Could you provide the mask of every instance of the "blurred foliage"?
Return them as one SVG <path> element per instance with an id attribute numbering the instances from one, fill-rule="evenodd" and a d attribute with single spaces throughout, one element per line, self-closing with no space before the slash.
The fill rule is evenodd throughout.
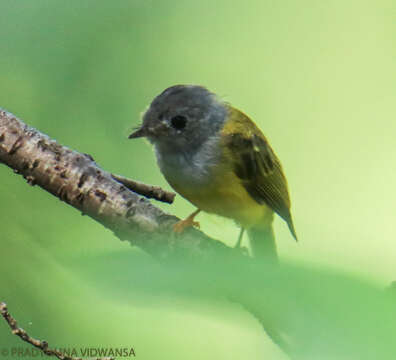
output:
<path id="1" fill-rule="evenodd" d="M 281 257 L 297 263 L 314 262 L 322 266 L 285 265 L 283 271 L 264 273 L 259 269 L 242 269 L 237 265 L 224 271 L 224 263 L 197 274 L 194 269 L 166 270 L 141 252 L 117 240 L 110 232 L 37 188 L 32 188 L 5 167 L 0 167 L 0 216 L 1 220 L 0 297 L 8 302 L 11 311 L 27 330 L 57 346 L 134 346 L 139 359 L 219 359 L 254 359 L 258 358 L 285 359 L 285 355 L 266 337 L 258 321 L 242 307 L 223 298 L 225 290 L 241 293 L 249 307 L 258 309 L 290 335 L 297 359 L 391 359 L 390 335 L 394 333 L 394 305 L 377 286 L 347 274 L 347 270 L 387 283 L 394 279 L 395 237 L 393 205 L 396 201 L 394 151 L 396 73 L 394 65 L 395 2 L 388 0 L 372 2 L 334 0 L 329 2 L 301 1 L 226 1 L 84 0 L 0 1 L 0 105 L 67 146 L 89 154 L 107 170 L 168 188 L 157 167 L 150 147 L 140 141 L 127 141 L 128 131 L 139 122 L 139 114 L 158 92 L 178 82 L 203 84 L 252 116 L 266 133 L 284 165 L 290 183 L 297 229 L 301 242 L 295 246 L 284 224 L 278 220 L 276 230 Z M 238 230 L 231 222 L 201 214 L 200 221 L 206 233 L 234 244 Z M 161 208 L 184 217 L 193 207 L 179 197 L 172 207 L 160 203 Z M 0 321 L 0 347 L 22 345 Z M 340 268 L 337 274 L 322 267 L 325 263 Z"/>

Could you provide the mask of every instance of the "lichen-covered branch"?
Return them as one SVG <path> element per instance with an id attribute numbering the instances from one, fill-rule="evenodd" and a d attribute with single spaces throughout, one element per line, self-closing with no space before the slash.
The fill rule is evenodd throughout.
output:
<path id="1" fill-rule="evenodd" d="M 8 324 L 13 334 L 19 337 L 24 341 L 41 350 L 45 354 L 49 356 L 54 356 L 61 360 L 83 360 L 82 358 L 76 357 L 71 357 L 55 349 L 49 348 L 49 344 L 44 340 L 39 340 L 32 337 L 28 334 L 25 330 L 18 326 L 16 319 L 9 313 L 7 306 L 4 302 L 0 302 L 0 314 L 5 320 Z M 115 358 L 109 357 L 103 358 L 96 358 L 96 360 L 112 360 Z"/>
<path id="2" fill-rule="evenodd" d="M 228 256 L 236 252 L 219 241 L 210 238 L 196 229 L 189 229 L 181 235 L 175 235 L 172 231 L 172 225 L 179 220 L 174 216 L 165 213 L 153 205 L 145 198 L 130 190 L 97 165 L 91 156 L 74 151 L 62 145 L 35 129 L 28 126 L 9 112 L 0 109 L 0 162 L 5 164 L 24 177 L 30 185 L 37 185 L 72 206 L 99 222 L 112 231 L 119 238 L 139 247 L 159 259 L 167 259 L 179 256 L 184 259 L 196 258 L 202 261 L 206 258 L 211 258 L 214 253 Z"/>

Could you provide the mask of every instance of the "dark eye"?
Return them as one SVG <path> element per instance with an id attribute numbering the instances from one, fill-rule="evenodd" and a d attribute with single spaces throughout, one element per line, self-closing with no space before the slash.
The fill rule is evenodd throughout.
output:
<path id="1" fill-rule="evenodd" d="M 186 117 L 181 115 L 176 115 L 178 116 L 174 116 L 171 120 L 171 123 L 172 127 L 178 130 L 181 130 L 185 128 L 187 122 L 187 118 Z"/>

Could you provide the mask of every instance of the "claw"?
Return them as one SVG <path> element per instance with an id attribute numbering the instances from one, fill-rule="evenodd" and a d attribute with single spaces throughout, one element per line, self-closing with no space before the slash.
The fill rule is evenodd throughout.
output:
<path id="1" fill-rule="evenodd" d="M 194 221 L 194 217 L 201 211 L 199 209 L 185 219 L 180 221 L 173 225 L 173 230 L 176 234 L 180 234 L 184 232 L 187 228 L 192 227 L 200 228 L 200 226 L 199 222 Z"/>
<path id="2" fill-rule="evenodd" d="M 184 232 L 187 228 L 192 227 L 200 228 L 200 226 L 199 222 L 193 221 L 187 221 L 187 219 L 177 222 L 173 227 L 173 231 L 178 234 L 180 234 Z"/>

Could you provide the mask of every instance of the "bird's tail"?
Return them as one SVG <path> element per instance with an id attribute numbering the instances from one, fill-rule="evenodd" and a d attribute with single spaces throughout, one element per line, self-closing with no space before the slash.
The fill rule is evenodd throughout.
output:
<path id="1" fill-rule="evenodd" d="M 271 224 L 267 225 L 263 226 L 258 226 L 247 229 L 251 248 L 254 257 L 262 260 L 269 264 L 278 264 L 278 258 L 273 229 Z"/>

